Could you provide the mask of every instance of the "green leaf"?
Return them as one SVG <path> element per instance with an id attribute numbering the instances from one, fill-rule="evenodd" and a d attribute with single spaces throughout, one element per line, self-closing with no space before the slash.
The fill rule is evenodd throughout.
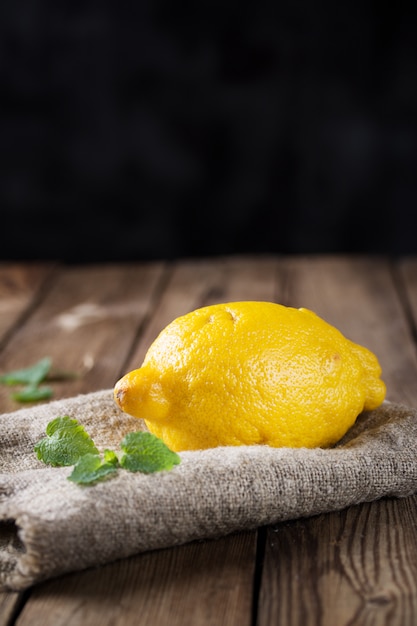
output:
<path id="1" fill-rule="evenodd" d="M 128 433 L 121 443 L 122 453 L 118 456 L 113 450 L 105 449 L 102 459 L 92 439 L 78 422 L 68 416 L 62 416 L 50 421 L 46 428 L 46 437 L 39 441 L 34 448 L 38 458 L 48 464 L 55 466 L 63 466 L 74 465 L 73 471 L 68 478 L 72 482 L 83 485 L 93 484 L 112 475 L 121 467 L 133 472 L 138 472 L 150 473 L 163 470 L 169 470 L 180 463 L 180 457 L 172 451 L 157 437 L 149 433 L 140 432 Z"/>
<path id="2" fill-rule="evenodd" d="M 126 435 L 121 444 L 121 448 L 123 453 L 120 459 L 120 464 L 123 468 L 133 472 L 138 472 L 151 473 L 164 470 L 171 470 L 173 466 L 180 463 L 180 457 L 166 446 L 164 442 L 154 435 L 146 432 L 134 432 Z"/>
<path id="3" fill-rule="evenodd" d="M 50 387 L 43 386 L 39 387 L 30 385 L 24 388 L 20 391 L 15 392 L 11 394 L 14 400 L 20 402 L 35 402 L 52 398 L 53 392 Z"/>
<path id="4" fill-rule="evenodd" d="M 54 466 L 66 466 L 75 464 L 81 456 L 88 454 L 99 455 L 98 451 L 91 438 L 82 426 L 75 420 L 65 416 L 53 419 L 47 426 L 46 431 L 47 436 L 36 444 L 34 448 L 38 458 L 48 464 Z"/>
<path id="5" fill-rule="evenodd" d="M 119 461 L 118 457 L 114 451 L 107 449 L 105 450 L 104 451 L 104 461 L 108 463 L 112 463 L 113 465 L 118 466 L 119 465 Z"/>
<path id="6" fill-rule="evenodd" d="M 7 385 L 17 385 L 22 384 L 31 387 L 35 387 L 46 378 L 51 366 L 51 360 L 49 357 L 45 357 L 30 367 L 12 371 L 1 376 L 0 377 L 0 383 L 3 383 Z"/>
<path id="7" fill-rule="evenodd" d="M 118 467 L 118 460 L 116 454 L 110 450 L 106 450 L 104 456 L 104 460 L 97 454 L 93 454 L 89 453 L 82 456 L 77 462 L 68 480 L 78 484 L 91 484 L 107 478 L 116 472 Z"/>

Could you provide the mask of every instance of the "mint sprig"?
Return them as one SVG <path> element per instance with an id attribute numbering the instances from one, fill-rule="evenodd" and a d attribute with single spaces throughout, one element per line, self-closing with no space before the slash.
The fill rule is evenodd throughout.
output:
<path id="1" fill-rule="evenodd" d="M 51 372 L 52 361 L 50 357 L 44 357 L 33 365 L 26 368 L 13 370 L 0 376 L 0 383 L 10 386 L 24 386 L 21 390 L 16 391 L 11 394 L 12 399 L 22 403 L 43 401 L 51 398 L 53 394 L 52 387 L 40 385 L 44 380 L 63 380 L 77 377 L 72 372 Z"/>
<path id="2" fill-rule="evenodd" d="M 62 416 L 50 421 L 46 428 L 46 437 L 40 440 L 34 447 L 38 459 L 51 466 L 64 466 L 75 465 L 68 479 L 73 482 L 82 485 L 89 485 L 105 479 L 115 474 L 119 468 L 134 472 L 150 473 L 170 470 L 176 465 L 180 463 L 180 457 L 166 446 L 164 442 L 151 433 L 139 431 L 130 433 L 122 440 L 119 453 L 106 449 L 102 457 L 89 434 L 85 430 L 83 426 L 68 416 Z"/>
<path id="3" fill-rule="evenodd" d="M 29 402 L 34 402 L 51 398 L 53 393 L 51 387 L 39 386 L 42 381 L 47 377 L 51 367 L 51 358 L 45 357 L 32 366 L 26 368 L 14 370 L 0 376 L 0 382 L 9 386 L 24 385 L 23 389 L 12 393 L 11 397 L 15 400 L 22 403 Z"/>
<path id="4" fill-rule="evenodd" d="M 49 357 L 45 357 L 32 366 L 26 368 L 14 370 L 0 376 L 0 382 L 10 386 L 11 385 L 26 385 L 29 387 L 37 387 L 46 377 L 51 367 L 51 360 Z"/>

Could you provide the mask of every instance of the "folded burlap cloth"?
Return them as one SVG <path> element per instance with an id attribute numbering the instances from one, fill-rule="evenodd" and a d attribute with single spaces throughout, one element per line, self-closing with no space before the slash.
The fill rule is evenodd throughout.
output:
<path id="1" fill-rule="evenodd" d="M 80 421 L 93 438 L 98 448 L 118 449 L 121 440 L 126 433 L 145 428 L 143 423 L 122 413 L 114 403 L 111 389 L 20 410 L 0 416 L 0 587 L 18 590 L 53 576 L 101 564 L 149 550 L 177 545 L 197 539 L 215 537 L 284 520 L 338 510 L 353 504 L 389 496 L 405 496 L 417 491 L 417 410 L 386 402 L 380 409 L 360 416 L 356 424 L 340 444 L 332 449 L 276 449 L 265 446 L 243 446 L 181 453 L 181 463 L 172 470 L 148 475 L 119 470 L 116 476 L 93 486 L 80 486 L 67 480 L 72 468 L 51 468 L 38 460 L 33 449 L 35 443 L 45 436 L 46 423 L 58 416 L 67 415 Z"/>

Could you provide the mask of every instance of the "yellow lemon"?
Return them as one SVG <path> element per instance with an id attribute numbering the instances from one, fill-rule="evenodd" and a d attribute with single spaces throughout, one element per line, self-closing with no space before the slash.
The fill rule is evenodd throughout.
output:
<path id="1" fill-rule="evenodd" d="M 265 444 L 276 447 L 327 447 L 337 442 L 353 424 L 361 411 L 374 409 L 384 401 L 386 386 L 380 378 L 381 368 L 375 355 L 367 349 L 347 339 L 334 327 L 309 310 L 302 308 L 298 309 L 273 303 L 248 301 L 206 306 L 175 319 L 159 335 L 150 347 L 141 367 L 127 374 L 117 382 L 114 392 L 116 401 L 124 412 L 145 420 L 148 429 L 175 451 L 202 449 L 225 445 Z"/>

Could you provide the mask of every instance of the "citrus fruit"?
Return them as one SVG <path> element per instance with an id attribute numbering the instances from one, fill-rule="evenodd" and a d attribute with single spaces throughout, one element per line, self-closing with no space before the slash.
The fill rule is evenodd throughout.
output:
<path id="1" fill-rule="evenodd" d="M 124 412 L 145 420 L 148 429 L 175 451 L 202 449 L 220 446 L 265 444 L 276 447 L 327 447 L 337 442 L 353 424 L 361 411 L 374 409 L 383 402 L 386 390 L 377 358 L 372 352 L 344 337 L 340 331 L 309 310 L 289 307 L 275 303 L 244 301 L 206 306 L 177 318 L 165 327 L 149 348 L 141 367 L 128 373 L 115 384 L 114 398 Z"/>

